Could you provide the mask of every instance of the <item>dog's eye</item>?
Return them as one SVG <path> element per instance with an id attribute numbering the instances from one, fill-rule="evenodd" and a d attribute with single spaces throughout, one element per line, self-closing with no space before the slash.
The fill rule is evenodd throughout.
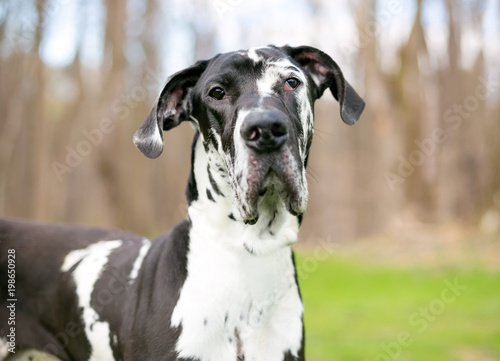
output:
<path id="1" fill-rule="evenodd" d="M 214 87 L 216 88 L 211 89 L 208 95 L 217 100 L 221 100 L 225 98 L 226 98 L 226 94 L 224 90 L 223 89 L 219 87 Z"/>
<path id="2" fill-rule="evenodd" d="M 294 78 L 290 78 L 286 80 L 284 84 L 284 90 L 287 91 L 291 91 L 298 87 L 298 86 L 300 83 L 300 81 L 298 79 Z"/>

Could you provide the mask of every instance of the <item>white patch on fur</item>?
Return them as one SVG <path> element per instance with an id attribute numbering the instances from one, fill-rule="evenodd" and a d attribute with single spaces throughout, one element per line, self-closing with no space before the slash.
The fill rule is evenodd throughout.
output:
<path id="1" fill-rule="evenodd" d="M 303 130 L 303 135 L 302 142 L 299 141 L 299 152 L 303 165 L 306 159 L 307 153 L 307 145 L 309 141 L 313 136 L 314 130 L 314 114 L 312 106 L 308 98 L 308 84 L 305 80 L 302 87 L 298 90 L 296 95 L 298 100 L 298 112 L 301 123 Z M 306 169 L 307 168 L 303 167 L 301 176 L 304 189 L 304 194 L 305 198 L 304 202 L 307 203 L 308 195 L 307 180 L 306 173 Z"/>
<path id="2" fill-rule="evenodd" d="M 209 201 L 203 191 L 199 193 L 199 199 L 190 204 L 189 213 L 192 224 L 188 257 L 187 278 L 172 316 L 171 325 L 182 329 L 176 348 L 180 357 L 199 359 L 203 361 L 234 361 L 237 357 L 237 335 L 241 341 L 241 352 L 247 360 L 257 360 L 261 361 L 282 359 L 285 353 L 289 351 L 296 355 L 300 349 L 302 337 L 302 318 L 303 308 L 296 283 L 290 244 L 297 240 L 298 224 L 297 218 L 285 211 L 276 217 L 275 235 L 269 233 L 269 219 L 263 216 L 252 226 L 231 220 L 228 215 L 236 209 L 232 197 L 219 197 L 216 202 Z M 210 183 L 206 172 L 208 159 L 217 156 L 218 151 L 212 150 L 205 154 L 200 135 L 196 149 L 194 169 L 198 189 L 205 189 Z M 223 193 L 231 195 L 231 184 L 219 178 L 215 180 Z M 256 253 L 252 254 L 247 250 L 250 246 Z"/>
<path id="3" fill-rule="evenodd" d="M 189 123 L 192 129 L 198 131 L 199 131 L 199 121 L 194 116 L 190 115 L 190 118 Z"/>
<path id="4" fill-rule="evenodd" d="M 157 148 L 162 149 L 164 145 L 163 137 L 162 136 L 161 131 L 158 126 L 159 125 L 155 124 L 154 131 L 151 141 L 151 144 L 152 142 L 154 148 Z"/>
<path id="5" fill-rule="evenodd" d="M 323 79 L 321 78 L 316 74 L 312 72 L 311 71 L 310 75 L 314 82 L 317 87 L 321 87 L 322 81 Z"/>
<path id="6" fill-rule="evenodd" d="M 258 80 L 257 84 L 259 92 L 262 96 L 274 94 L 272 88 L 278 83 L 276 82 L 287 80 L 284 78 L 295 77 L 300 80 L 302 86 L 293 91 L 297 99 L 298 105 L 298 113 L 301 123 L 304 135 L 301 143 L 299 140 L 299 150 L 302 162 L 306 161 L 305 160 L 307 143 L 309 138 L 312 137 L 313 131 L 313 118 L 314 120 L 312 105 L 309 100 L 308 93 L 308 83 L 307 78 L 301 69 L 297 67 L 287 59 L 280 59 L 280 60 L 269 62 L 262 78 Z"/>
<path id="7" fill-rule="evenodd" d="M 134 144 L 140 149 L 146 149 L 151 148 L 153 154 L 157 155 L 161 153 L 163 149 L 164 145 L 163 137 L 159 128 L 156 121 L 154 125 L 154 130 L 152 134 L 147 131 L 140 129 L 134 134 L 133 139 Z"/>
<path id="8" fill-rule="evenodd" d="M 142 265 L 144 259 L 147 253 L 151 246 L 151 242 L 147 239 L 143 239 L 142 241 L 142 245 L 140 249 L 137 257 L 135 261 L 134 262 L 132 269 L 129 275 L 129 284 L 133 284 L 137 276 Z"/>
<path id="9" fill-rule="evenodd" d="M 313 122 L 314 118 L 313 109 L 308 97 L 308 84 L 305 80 L 302 87 L 298 89 L 296 94 L 298 102 L 298 113 L 302 126 L 304 135 L 301 144 L 299 141 L 300 154 L 303 162 L 305 161 L 306 151 L 307 144 L 309 139 L 313 136 L 314 126 Z"/>
<path id="10" fill-rule="evenodd" d="M 234 182 L 233 188 L 239 201 L 237 205 L 239 208 L 239 213 L 243 215 L 245 214 L 244 208 L 248 209 L 249 205 L 246 202 L 246 195 L 249 187 L 248 182 L 248 174 L 249 170 L 248 163 L 249 151 L 244 140 L 241 136 L 241 128 L 244 120 L 251 111 L 244 110 L 239 112 L 238 117 L 236 121 L 233 135 L 233 139 L 235 151 L 234 163 L 232 166 L 234 174 L 232 178 Z M 238 182 L 236 175 L 242 175 Z"/>
<path id="11" fill-rule="evenodd" d="M 109 254 L 115 249 L 121 246 L 123 242 L 120 240 L 114 240 L 110 241 L 102 241 L 92 244 L 86 248 L 70 252 L 65 258 L 61 271 L 67 271 L 75 265 L 77 266 L 72 272 L 76 287 L 76 291 L 78 299 L 78 305 L 83 311 L 82 316 L 86 334 L 91 347 L 91 353 L 89 361 L 112 360 L 114 359 L 110 343 L 110 331 L 108 322 L 99 321 L 99 316 L 95 310 L 91 307 L 91 296 L 95 285 L 108 261 Z"/>
<path id="12" fill-rule="evenodd" d="M 258 55 L 256 51 L 264 48 L 257 48 L 253 47 L 253 48 L 248 49 L 247 54 L 246 54 L 250 59 L 254 61 L 254 63 L 258 63 L 262 61 L 264 59 L 259 55 Z"/>
<path id="13" fill-rule="evenodd" d="M 202 144 L 203 141 L 201 133 L 195 148 L 196 155 L 195 158 L 195 174 L 204 174 L 204 177 L 201 176 L 197 177 L 197 187 L 201 190 L 210 187 L 208 178 L 206 174 L 207 163 L 211 165 L 212 175 L 220 190 L 224 197 L 212 192 L 212 195 L 221 207 L 217 207 L 225 212 L 232 213 L 234 217 L 239 218 L 239 214 L 242 214 L 242 202 L 244 205 L 245 200 L 243 196 L 247 190 L 246 173 L 247 175 L 246 163 L 238 164 L 233 164 L 230 156 L 224 152 L 220 135 L 213 131 L 212 136 L 215 140 L 218 147 L 216 150 L 211 144 L 209 146 L 207 155 Z M 239 130 L 242 125 L 238 123 L 241 118 L 238 118 L 234 136 L 236 138 L 240 138 L 235 140 L 235 146 L 240 146 L 237 152 L 247 151 L 240 147 L 243 143 Z M 236 180 L 236 175 L 239 171 L 243 172 L 243 176 L 239 183 Z M 225 177 L 222 177 L 218 170 L 221 167 L 225 173 Z M 206 198 L 205 192 L 200 192 L 199 197 Z M 241 202 L 234 202 L 235 197 L 239 198 Z M 236 155 L 235 160 L 243 159 Z"/>
<path id="14" fill-rule="evenodd" d="M 257 82 L 257 86 L 259 93 L 262 97 L 275 94 L 273 87 L 277 85 L 281 87 L 287 79 L 291 77 L 295 77 L 299 79 L 302 83 L 306 83 L 306 78 L 300 69 L 293 65 L 289 60 L 285 59 L 274 61 L 266 63 L 266 67 L 264 72 L 261 78 Z"/>
<path id="15" fill-rule="evenodd" d="M 87 255 L 88 255 L 88 250 L 86 249 L 81 249 L 79 250 L 74 250 L 67 254 L 61 267 L 61 271 L 66 272 L 70 270 L 73 266 L 81 260 Z"/>
<path id="16" fill-rule="evenodd" d="M 112 338 L 113 347 L 114 346 L 116 347 L 118 344 L 118 337 L 115 333 Z"/>

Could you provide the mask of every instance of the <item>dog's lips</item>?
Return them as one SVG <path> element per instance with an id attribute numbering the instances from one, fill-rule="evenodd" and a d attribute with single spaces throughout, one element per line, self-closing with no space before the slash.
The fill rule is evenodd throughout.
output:
<path id="1" fill-rule="evenodd" d="M 289 165 L 284 167 L 280 164 L 275 168 L 273 168 L 277 180 L 277 184 L 275 187 L 281 201 L 285 204 L 288 211 L 293 215 L 297 216 L 301 214 L 305 211 L 304 192 L 307 192 L 307 187 L 302 181 L 302 176 L 297 169 Z"/>
<path id="2" fill-rule="evenodd" d="M 276 155 L 270 155 L 267 157 L 263 157 L 257 161 L 254 156 L 250 156 L 248 164 L 249 168 L 249 175 L 247 178 L 248 187 L 244 196 L 246 206 L 240 207 L 240 212 L 243 219 L 247 224 L 255 224 L 259 216 L 259 204 L 265 200 L 273 200 L 265 202 L 267 207 L 279 207 L 280 203 L 284 204 L 289 212 L 294 215 L 299 215 L 303 213 L 305 209 L 304 190 L 301 173 L 289 151 L 284 151 Z"/>

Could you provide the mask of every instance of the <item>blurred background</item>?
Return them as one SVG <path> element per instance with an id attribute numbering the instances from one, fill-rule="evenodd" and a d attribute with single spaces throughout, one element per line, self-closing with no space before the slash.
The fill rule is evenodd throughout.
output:
<path id="1" fill-rule="evenodd" d="M 301 232 L 302 262 L 298 267 L 306 288 L 312 285 L 312 274 L 324 267 L 322 253 L 343 255 L 357 265 L 380 261 L 371 272 L 335 265 L 333 270 L 360 279 L 359 289 L 370 290 L 366 276 L 385 267 L 414 267 L 466 269 L 477 266 L 492 277 L 471 307 L 456 311 L 484 344 L 480 350 L 450 350 L 450 360 L 500 360 L 500 327 L 500 235 L 500 5 L 498 0 L 188 0 L 0 0 L 0 215 L 128 229 L 154 237 L 186 216 L 184 190 L 188 174 L 193 131 L 187 123 L 165 134 L 165 150 L 161 157 L 153 161 L 142 156 L 132 143 L 133 134 L 141 124 L 168 76 L 198 60 L 212 57 L 216 53 L 270 44 L 311 45 L 326 51 L 342 68 L 348 80 L 368 104 L 358 124 L 349 128 L 339 118 L 338 104 L 327 94 L 316 102 L 315 136 L 308 171 L 311 197 Z M 349 349 L 343 359 L 449 359 L 444 356 L 412 358 L 385 352 L 380 343 L 391 346 L 400 331 L 410 327 L 406 320 L 385 337 L 378 325 L 360 338 L 364 323 L 358 324 L 357 341 L 372 340 L 374 350 L 365 355 Z M 343 326 L 354 325 L 363 307 L 338 313 L 336 338 L 344 336 Z M 426 286 L 422 294 L 407 297 L 422 303 L 405 305 L 403 320 L 433 299 Z M 317 318 L 328 343 L 334 328 L 322 311 Z M 389 293 L 402 287 L 399 279 L 386 279 L 382 273 L 380 281 Z M 314 360 L 330 360 L 331 348 L 312 347 Z M 430 272 L 438 297 L 442 278 L 453 280 L 455 273 L 442 275 Z M 382 302 L 377 314 L 384 316 L 395 304 Z M 320 310 L 322 294 L 308 301 Z M 432 332 L 424 352 L 429 352 L 436 340 Z M 322 336 L 312 333 L 311 342 L 321 342 Z M 326 276 L 320 283 L 332 281 L 331 290 L 339 285 Z M 448 323 L 451 334 L 460 326 Z M 372 306 L 373 296 L 361 296 Z M 482 310 L 482 316 L 464 310 Z M 346 340 L 342 345 L 356 344 L 356 340 Z M 466 339 L 478 344 L 473 336 Z"/>
<path id="2" fill-rule="evenodd" d="M 351 128 L 341 123 L 336 102 L 328 95 L 316 102 L 316 130 L 309 170 L 311 197 L 301 236 L 308 243 L 321 236 L 343 242 L 407 225 L 451 222 L 479 226 L 492 232 L 500 228 L 500 11 L 498 1 L 323 0 L 267 1 L 221 0 L 166 1 L 68 0 L 0 0 L 0 214 L 12 216 L 126 228 L 151 235 L 168 228 L 185 216 L 184 188 L 189 168 L 189 149 L 193 131 L 187 124 L 166 135 L 166 151 L 155 162 L 142 157 L 131 141 L 134 131 L 140 126 L 168 76 L 198 60 L 212 57 L 216 53 L 269 44 L 314 45 L 331 55 L 340 65 L 349 81 L 366 100 L 367 107 L 360 122 Z"/>
<path id="3" fill-rule="evenodd" d="M 193 132 L 187 124 L 167 136 L 164 156 L 154 162 L 142 157 L 130 140 L 135 130 L 139 127 L 168 76 L 200 59 L 210 58 L 216 53 L 269 44 L 314 45 L 331 55 L 343 69 L 347 78 L 366 100 L 367 109 L 357 126 L 349 127 L 340 122 L 337 103 L 327 95 L 316 103 L 316 136 L 309 172 L 311 198 L 302 233 L 305 240 L 328 236 L 335 240 L 348 240 L 410 223 L 461 222 L 482 226 L 494 232 L 500 225 L 500 12 L 498 1 L 401 1 L 394 0 L 332 1 L 323 0 L 271 1 L 215 0 L 182 1 L 88 0 L 2 1 L 0 5 L 0 213 L 5 215 L 129 228 L 150 234 L 170 227 L 185 216 L 184 188 L 189 168 L 189 148 Z"/>

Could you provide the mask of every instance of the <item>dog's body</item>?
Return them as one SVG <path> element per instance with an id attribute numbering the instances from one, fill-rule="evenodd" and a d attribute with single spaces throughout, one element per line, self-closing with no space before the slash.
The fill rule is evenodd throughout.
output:
<path id="1" fill-rule="evenodd" d="M 145 155 L 155 159 L 163 150 L 162 130 L 168 130 L 187 120 L 197 129 L 192 149 L 192 167 L 186 192 L 189 206 L 188 217 L 171 231 L 151 241 L 127 232 L 42 224 L 12 220 L 0 220 L 0 263 L 2 278 L 0 294 L 0 339 L 6 347 L 11 346 L 9 318 L 14 304 L 15 349 L 27 348 L 45 351 L 65 360 L 198 360 L 202 361 L 271 360 L 304 360 L 303 308 L 297 284 L 292 249 L 307 202 L 306 166 L 313 133 L 313 103 L 328 87 L 339 102 L 342 119 L 352 125 L 362 112 L 364 103 L 345 80 L 338 66 L 324 53 L 309 47 L 269 47 L 218 55 L 175 74 L 168 82 L 143 125 L 135 135 L 134 142 Z M 7 293 L 12 274 L 15 278 L 14 294 Z M 6 272 L 15 259 L 15 272 Z"/>

